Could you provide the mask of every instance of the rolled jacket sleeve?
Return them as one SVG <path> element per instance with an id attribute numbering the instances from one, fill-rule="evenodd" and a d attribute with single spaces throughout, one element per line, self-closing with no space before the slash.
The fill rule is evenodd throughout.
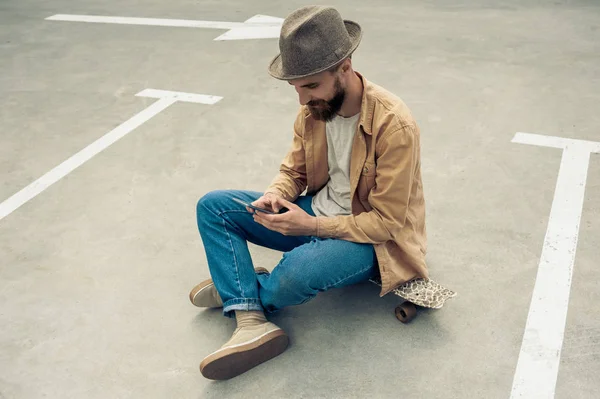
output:
<path id="1" fill-rule="evenodd" d="M 379 138 L 376 147 L 376 168 L 375 185 L 367 197 L 372 210 L 355 215 L 343 215 L 332 217 L 318 217 L 317 226 L 317 236 L 322 237 L 337 238 L 355 242 L 378 244 L 395 239 L 405 225 L 408 211 L 411 188 L 414 181 L 419 154 L 419 149 L 416 126 L 408 125 L 386 133 Z"/>

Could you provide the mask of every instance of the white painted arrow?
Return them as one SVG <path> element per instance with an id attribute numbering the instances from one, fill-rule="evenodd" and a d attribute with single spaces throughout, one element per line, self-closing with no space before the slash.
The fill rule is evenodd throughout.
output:
<path id="1" fill-rule="evenodd" d="M 284 19 L 263 15 L 256 15 L 242 23 L 242 22 L 209 21 L 195 20 L 165 19 L 109 16 L 108 16 L 58 14 L 46 18 L 46 20 L 76 22 L 119 24 L 154 26 L 197 28 L 229 30 L 213 40 L 239 40 L 248 39 L 279 38 L 280 30 Z"/>
<path id="2" fill-rule="evenodd" d="M 281 27 L 283 22 L 282 18 L 260 15 L 256 15 L 243 23 L 241 27 L 237 27 L 232 29 L 213 40 L 238 40 L 249 39 L 272 38 L 279 38 Z M 263 25 L 258 27 L 253 25 Z"/>
<path id="3" fill-rule="evenodd" d="M 135 96 L 155 98 L 159 100 L 143 110 L 98 139 L 51 170 L 0 204 L 0 221 L 4 218 L 71 172 L 120 139 L 171 105 L 177 102 L 188 102 L 213 105 L 223 98 L 219 96 L 151 89 L 146 89 L 136 94 Z"/>

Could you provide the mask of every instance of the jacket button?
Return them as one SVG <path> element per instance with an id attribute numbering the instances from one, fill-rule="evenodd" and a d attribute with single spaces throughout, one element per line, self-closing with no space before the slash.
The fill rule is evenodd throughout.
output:
<path id="1" fill-rule="evenodd" d="M 368 167 L 364 167 L 363 169 L 363 173 L 368 173 L 369 170 Z"/>

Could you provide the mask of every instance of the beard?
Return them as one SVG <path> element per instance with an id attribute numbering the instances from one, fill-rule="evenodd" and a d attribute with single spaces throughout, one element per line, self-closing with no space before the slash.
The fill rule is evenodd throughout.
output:
<path id="1" fill-rule="evenodd" d="M 334 84 L 335 93 L 332 99 L 328 101 L 322 100 L 316 100 L 310 101 L 307 105 L 312 116 L 317 120 L 328 122 L 334 119 L 334 118 L 340 110 L 345 99 L 346 91 L 341 87 L 341 83 L 337 77 Z"/>

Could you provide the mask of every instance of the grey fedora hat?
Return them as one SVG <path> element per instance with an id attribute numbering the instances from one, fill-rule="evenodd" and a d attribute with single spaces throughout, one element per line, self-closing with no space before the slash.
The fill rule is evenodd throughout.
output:
<path id="1" fill-rule="evenodd" d="M 355 22 L 343 19 L 336 9 L 326 6 L 305 6 L 291 13 L 284 21 L 281 29 L 279 41 L 280 54 L 274 57 L 269 66 L 269 74 L 277 79 L 286 80 L 302 78 L 322 72 L 340 63 L 354 52 L 360 43 L 362 36 L 361 26 Z"/>

